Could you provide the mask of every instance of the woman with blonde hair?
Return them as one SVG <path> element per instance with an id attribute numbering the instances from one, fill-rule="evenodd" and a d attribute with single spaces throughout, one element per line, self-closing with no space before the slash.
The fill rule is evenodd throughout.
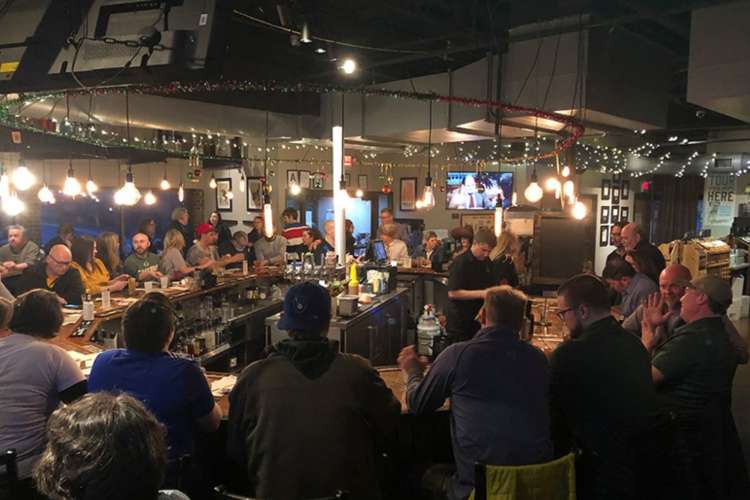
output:
<path id="1" fill-rule="evenodd" d="M 111 276 L 112 275 L 118 275 L 122 273 L 122 263 L 120 257 L 120 246 L 119 237 L 116 233 L 110 232 L 102 232 L 96 242 L 98 252 L 98 256 L 104 264 Z"/>
<path id="2" fill-rule="evenodd" d="M 497 244 L 490 253 L 490 259 L 492 260 L 494 269 L 501 283 L 516 287 L 518 284 L 518 274 L 522 269 L 519 241 L 517 237 L 504 226 L 503 231 L 497 240 Z"/>
<path id="3" fill-rule="evenodd" d="M 164 248 L 159 268 L 160 272 L 167 276 L 174 279 L 178 279 L 182 276 L 192 273 L 196 268 L 188 266 L 183 257 L 183 251 L 186 243 L 182 232 L 177 229 L 170 229 L 166 234 L 164 240 Z"/>

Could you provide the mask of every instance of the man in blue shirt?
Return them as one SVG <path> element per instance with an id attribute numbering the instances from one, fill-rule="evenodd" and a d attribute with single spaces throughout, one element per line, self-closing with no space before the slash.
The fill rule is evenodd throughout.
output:
<path id="1" fill-rule="evenodd" d="M 209 432 L 217 430 L 221 420 L 221 411 L 215 403 L 208 383 L 199 366 L 190 360 L 174 356 L 168 349 L 175 333 L 175 317 L 167 298 L 160 293 L 151 293 L 131 305 L 126 311 L 122 323 L 122 328 L 127 349 L 116 349 L 103 352 L 96 359 L 88 382 L 90 392 L 105 391 L 129 393 L 138 399 L 166 426 L 170 462 L 193 452 L 193 425 L 197 424 L 200 429 Z"/>
<path id="2" fill-rule="evenodd" d="M 543 463 L 552 458 L 548 405 L 548 365 L 543 352 L 520 340 L 519 333 L 524 326 L 527 297 L 507 285 L 487 290 L 480 316 L 482 328 L 471 340 L 451 345 L 439 355 L 429 371 L 425 376 L 426 362 L 418 357 L 413 346 L 404 347 L 399 357 L 399 364 L 407 377 L 406 399 L 410 411 L 419 415 L 439 409 L 450 397 L 452 445 L 456 463 L 456 471 L 449 481 L 435 481 L 435 485 L 428 484 L 429 470 L 425 478 L 425 487 L 452 500 L 466 500 L 474 486 L 474 462 L 496 465 L 523 465 Z"/>
<path id="3" fill-rule="evenodd" d="M 604 271 L 604 277 L 612 289 L 621 294 L 620 312 L 625 319 L 629 316 L 650 296 L 655 293 L 659 292 L 659 288 L 656 283 L 643 273 L 636 272 L 632 265 L 623 260 L 611 263 Z"/>

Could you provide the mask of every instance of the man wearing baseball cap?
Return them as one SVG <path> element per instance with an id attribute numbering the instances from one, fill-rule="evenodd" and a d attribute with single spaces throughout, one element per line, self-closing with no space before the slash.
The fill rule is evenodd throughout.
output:
<path id="1" fill-rule="evenodd" d="M 260 498 L 314 498 L 331 496 L 338 490 L 348 491 L 352 499 L 380 499 L 375 466 L 375 444 L 397 425 L 401 405 L 368 361 L 360 356 L 338 352 L 338 344 L 326 338 L 330 321 L 331 298 L 327 290 L 314 283 L 301 283 L 288 289 L 278 327 L 288 331 L 290 338 L 277 344 L 267 358 L 251 364 L 243 371 L 231 393 L 228 429 L 228 452 L 231 458 L 244 466 L 247 473 L 245 494 Z"/>
<path id="2" fill-rule="evenodd" d="M 699 489 L 698 498 L 748 498 L 748 480 L 740 445 L 731 411 L 731 393 L 737 358 L 725 329 L 722 317 L 732 302 L 731 288 L 725 280 L 715 276 L 706 276 L 690 281 L 681 300 L 680 316 L 686 324 L 675 329 L 674 334 L 655 348 L 652 357 L 652 377 L 659 393 L 664 399 L 664 406 L 676 416 L 677 426 L 685 442 L 694 478 Z M 649 346 L 654 333 L 648 321 L 644 320 L 641 325 L 644 345 Z M 725 497 L 725 491 L 734 493 Z"/>

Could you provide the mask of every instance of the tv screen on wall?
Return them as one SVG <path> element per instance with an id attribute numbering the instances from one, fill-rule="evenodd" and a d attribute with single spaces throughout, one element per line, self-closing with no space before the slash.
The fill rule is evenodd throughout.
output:
<path id="1" fill-rule="evenodd" d="M 501 203 L 504 208 L 510 207 L 512 199 L 513 179 L 513 172 L 459 172 L 448 172 L 446 186 L 446 208 L 456 210 L 491 210 Z"/>

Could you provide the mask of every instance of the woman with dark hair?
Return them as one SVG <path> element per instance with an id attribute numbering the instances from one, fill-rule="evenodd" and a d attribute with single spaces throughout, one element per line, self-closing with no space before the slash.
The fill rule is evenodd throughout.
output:
<path id="1" fill-rule="evenodd" d="M 108 287 L 112 291 L 120 291 L 127 285 L 128 275 L 124 274 L 118 276 L 114 279 L 110 279 L 110 274 L 102 260 L 96 257 L 96 241 L 90 237 L 86 236 L 74 238 L 71 248 L 72 260 L 71 267 L 77 270 L 80 274 L 85 290 L 91 294 L 99 294 L 102 287 Z"/>
<path id="2" fill-rule="evenodd" d="M 110 275 L 110 276 L 122 274 L 122 263 L 120 255 L 120 246 L 119 237 L 116 233 L 110 232 L 102 232 L 96 242 L 97 254 L 105 266 Z"/>
<path id="3" fill-rule="evenodd" d="M 38 490 L 50 500 L 129 500 L 133 499 L 152 500 L 171 499 L 180 500 L 188 498 L 178 491 L 158 492 L 163 480 L 167 457 L 163 427 L 141 402 L 126 394 L 99 393 L 87 395 L 70 405 L 59 408 L 50 416 L 47 434 L 48 444 L 34 472 L 34 480 Z"/>
<path id="4" fill-rule="evenodd" d="M 0 450 L 15 449 L 17 453 L 19 477 L 25 480 L 30 477 L 32 468 L 41 455 L 45 445 L 45 427 L 48 417 L 61 402 L 70 403 L 86 392 L 86 380 L 77 363 L 62 348 L 46 341 L 56 335 L 63 321 L 61 306 L 56 293 L 37 288 L 19 296 L 13 304 L 0 298 L 0 389 Z M 26 487 L 30 490 L 30 479 Z"/>
<path id="5" fill-rule="evenodd" d="M 215 211 L 210 214 L 208 219 L 208 223 L 212 225 L 218 237 L 217 245 L 221 247 L 222 246 L 230 243 L 232 236 L 231 230 L 222 219 L 221 214 Z"/>

